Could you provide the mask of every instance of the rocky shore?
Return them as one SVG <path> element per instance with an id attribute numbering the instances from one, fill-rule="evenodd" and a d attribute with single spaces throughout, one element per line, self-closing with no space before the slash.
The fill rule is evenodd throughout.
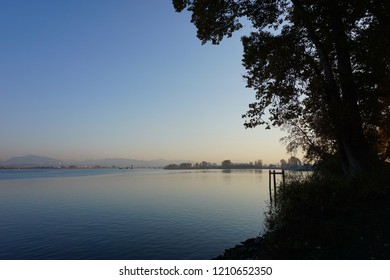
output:
<path id="1" fill-rule="evenodd" d="M 251 238 L 245 241 L 241 242 L 241 244 L 234 246 L 236 247 L 230 248 L 225 250 L 224 253 L 213 259 L 218 260 L 251 260 L 262 259 L 262 248 L 264 245 L 264 238 L 260 236 L 255 238 Z"/>

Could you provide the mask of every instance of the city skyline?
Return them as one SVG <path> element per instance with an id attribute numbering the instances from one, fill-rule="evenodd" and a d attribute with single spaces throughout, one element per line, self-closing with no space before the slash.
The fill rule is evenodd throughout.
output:
<path id="1" fill-rule="evenodd" d="M 244 129 L 242 116 L 247 110 L 255 95 L 253 91 L 245 88 L 244 74 L 245 70 L 241 64 L 242 50 L 239 33 L 223 41 L 221 45 L 201 45 L 189 15 L 175 13 L 170 1 L 85 1 L 81 2 L 73 0 L 59 3 L 41 0 L 35 1 L 20 0 L 16 1 L 5 1 L 0 12 L 0 24 L 2 34 L 0 76 L 0 93 L 2 101 L 0 105 L 2 140 L 0 151 L 0 160 L 32 154 L 68 160 L 78 160 L 108 158 L 134 158 L 142 160 L 164 159 L 220 162 L 227 159 L 237 162 L 248 162 L 260 159 L 268 163 L 278 163 L 280 159 L 289 157 L 279 139 L 286 134 L 277 129 L 265 130 L 263 126 L 255 129 Z"/>

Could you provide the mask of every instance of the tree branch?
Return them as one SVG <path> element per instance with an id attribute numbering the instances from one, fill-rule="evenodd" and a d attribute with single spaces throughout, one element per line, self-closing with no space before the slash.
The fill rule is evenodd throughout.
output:
<path id="1" fill-rule="evenodd" d="M 304 25 L 307 31 L 309 39 L 312 41 L 316 48 L 324 73 L 325 82 L 327 86 L 326 92 L 332 104 L 336 104 L 341 101 L 340 96 L 329 59 L 324 47 L 316 33 L 312 22 L 309 17 L 307 12 L 299 0 L 292 0 L 293 5 L 296 10 L 301 16 Z"/>

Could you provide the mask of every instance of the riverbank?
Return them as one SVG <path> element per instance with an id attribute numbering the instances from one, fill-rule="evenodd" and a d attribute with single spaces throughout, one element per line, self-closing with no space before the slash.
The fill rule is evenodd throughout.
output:
<path id="1" fill-rule="evenodd" d="M 315 259 L 330 259 L 334 260 L 345 259 L 390 259 L 390 181 L 376 178 L 369 180 L 358 180 L 348 183 L 327 178 L 312 178 L 306 182 L 300 181 L 293 181 L 288 183 L 285 189 L 280 191 L 278 207 L 270 208 L 270 212 L 266 214 L 266 232 L 261 236 L 251 238 L 232 248 L 228 249 L 215 259 L 300 259 L 304 260 Z"/>

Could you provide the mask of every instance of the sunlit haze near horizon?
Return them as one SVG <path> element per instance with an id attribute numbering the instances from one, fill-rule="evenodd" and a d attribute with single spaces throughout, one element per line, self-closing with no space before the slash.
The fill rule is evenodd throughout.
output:
<path id="1" fill-rule="evenodd" d="M 86 0 L 53 1 L 49 0 L 2 0 L 0 7 L 1 42 L 0 47 L 0 126 L 1 132 L 0 161 L 11 157 L 34 154 L 68 160 L 77 160 L 120 157 L 147 160 L 158 159 L 220 162 L 227 159 L 237 162 L 248 162 L 261 159 L 266 163 L 276 163 L 288 156 L 283 145 L 278 141 L 285 134 L 277 129 L 266 130 L 262 127 L 245 130 L 242 117 L 255 97 L 254 91 L 245 88 L 244 69 L 241 64 L 242 48 L 239 34 L 225 40 L 218 46 L 207 44 L 202 47 L 188 13 L 175 13 L 171 1 L 151 0 L 120 0 L 116 1 Z"/>

